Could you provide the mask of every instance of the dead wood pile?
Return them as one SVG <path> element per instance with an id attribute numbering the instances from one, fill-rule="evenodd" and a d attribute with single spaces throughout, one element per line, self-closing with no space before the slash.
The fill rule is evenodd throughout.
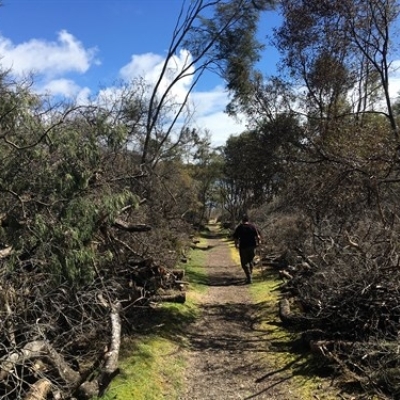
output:
<path id="1" fill-rule="evenodd" d="M 319 358 L 369 393 L 374 393 L 387 398 L 397 398 L 400 394 L 400 364 L 398 339 L 400 332 L 400 259 L 397 250 L 397 241 L 386 239 L 382 235 L 369 242 L 362 245 L 347 236 L 341 246 L 335 246 L 334 240 L 327 240 L 324 244 L 329 243 L 320 254 L 307 255 L 300 247 L 290 254 L 261 256 L 261 264 L 263 268 L 272 268 L 282 279 L 280 290 L 282 298 L 279 305 L 279 315 L 283 325 L 298 332 L 305 346 Z"/>
<path id="2" fill-rule="evenodd" d="M 186 285 L 184 271 L 165 267 L 151 257 L 140 256 L 119 239 L 111 241 L 120 254 L 119 263 L 113 263 L 109 268 L 97 269 L 93 281 L 84 287 L 75 287 L 64 284 L 55 285 L 54 277 L 34 262 L 34 253 L 29 262 L 21 261 L 19 271 L 8 272 L 8 263 L 13 252 L 5 249 L 0 253 L 0 332 L 1 337 L 0 362 L 0 399 L 42 400 L 47 399 L 88 399 L 102 394 L 118 371 L 119 349 L 123 335 L 130 332 L 146 309 L 150 310 L 152 305 L 167 301 L 184 302 Z"/>

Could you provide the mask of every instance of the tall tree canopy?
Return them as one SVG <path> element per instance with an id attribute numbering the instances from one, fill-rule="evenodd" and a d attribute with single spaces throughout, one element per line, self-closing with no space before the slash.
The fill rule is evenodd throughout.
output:
<path id="1" fill-rule="evenodd" d="M 347 109 L 336 110 L 339 97 L 345 95 L 352 100 L 352 112 L 361 113 L 376 111 L 375 100 L 382 98 L 386 106 L 383 111 L 391 126 L 393 134 L 397 137 L 397 126 L 392 109 L 392 100 L 389 94 L 390 56 L 394 55 L 391 31 L 399 14 L 399 8 L 396 0 L 360 0 L 326 1 L 282 0 L 281 5 L 284 21 L 281 28 L 277 30 L 276 37 L 278 46 L 285 55 L 284 62 L 288 66 L 293 78 L 300 79 L 300 84 L 306 84 L 309 97 L 319 109 L 323 109 L 325 117 L 328 110 L 348 113 Z"/>

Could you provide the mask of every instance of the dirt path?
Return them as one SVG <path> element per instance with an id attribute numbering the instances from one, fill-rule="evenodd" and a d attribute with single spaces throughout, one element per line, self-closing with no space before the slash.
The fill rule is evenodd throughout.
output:
<path id="1" fill-rule="evenodd" d="M 233 261 L 231 250 L 226 242 L 218 239 L 209 239 L 208 243 L 210 248 L 207 259 L 207 267 L 209 278 L 209 290 L 202 298 L 200 306 L 202 310 L 202 317 L 188 329 L 191 348 L 189 355 L 189 367 L 186 374 L 186 392 L 179 400 L 195 400 L 262 399 L 274 400 L 319 399 L 329 398 L 320 393 L 305 395 L 306 391 L 299 390 L 302 394 L 293 389 L 297 386 L 292 383 L 293 370 L 289 367 L 296 362 L 292 359 L 286 363 L 285 367 L 271 363 L 271 357 L 268 353 L 279 352 L 279 338 L 272 344 L 267 330 L 257 329 L 257 318 L 259 306 L 253 303 L 249 291 L 249 285 L 244 284 L 245 276 L 240 267 Z M 270 360 L 266 366 L 266 358 Z M 277 322 L 272 319 L 271 324 Z M 276 304 L 272 306 L 276 309 Z"/>

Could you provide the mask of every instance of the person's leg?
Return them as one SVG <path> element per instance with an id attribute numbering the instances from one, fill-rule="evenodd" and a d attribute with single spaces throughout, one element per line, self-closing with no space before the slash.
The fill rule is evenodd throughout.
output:
<path id="1" fill-rule="evenodd" d="M 241 265 L 242 268 L 246 276 L 246 283 L 249 279 L 249 274 L 247 266 L 247 263 L 246 250 L 242 248 L 239 248 L 240 261 Z"/>
<path id="2" fill-rule="evenodd" d="M 249 262 L 249 268 L 251 275 L 253 272 L 254 263 L 255 253 L 255 248 L 250 248 L 248 249 L 249 253 L 248 256 L 250 261 Z"/>
<path id="3" fill-rule="evenodd" d="M 246 283 L 252 283 L 252 276 L 249 265 L 247 264 L 243 267 L 242 267 L 245 273 L 246 277 Z"/>
<path id="4" fill-rule="evenodd" d="M 251 283 L 252 281 L 252 265 L 251 267 L 252 259 L 252 249 L 246 248 L 242 249 L 239 249 L 241 264 L 243 270 L 244 270 L 246 277 L 246 283 Z"/>

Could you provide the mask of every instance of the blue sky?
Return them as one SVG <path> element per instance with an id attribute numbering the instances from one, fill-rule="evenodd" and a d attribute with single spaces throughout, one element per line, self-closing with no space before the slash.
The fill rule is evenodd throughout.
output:
<path id="1" fill-rule="evenodd" d="M 155 79 L 157 68 L 160 64 L 170 43 L 172 35 L 182 3 L 182 0 L 3 0 L 3 5 L 0 9 L 0 61 L 5 68 L 10 68 L 17 77 L 21 78 L 33 70 L 36 74 L 36 90 L 69 98 L 81 100 L 94 95 L 100 90 L 111 89 L 118 80 L 130 80 L 134 71 L 143 71 L 147 80 Z M 198 114 L 195 118 L 199 128 L 210 130 L 214 145 L 223 144 L 230 134 L 240 133 L 246 127 L 223 113 L 228 100 L 222 82 L 217 76 L 209 74 L 203 77 L 196 87 L 193 98 L 197 105 Z M 276 14 L 272 13 L 264 18 L 259 37 L 265 37 L 278 22 Z M 267 48 L 267 68 L 273 73 L 277 59 L 277 53 Z M 183 83 L 179 90 L 184 91 L 186 87 Z"/>

